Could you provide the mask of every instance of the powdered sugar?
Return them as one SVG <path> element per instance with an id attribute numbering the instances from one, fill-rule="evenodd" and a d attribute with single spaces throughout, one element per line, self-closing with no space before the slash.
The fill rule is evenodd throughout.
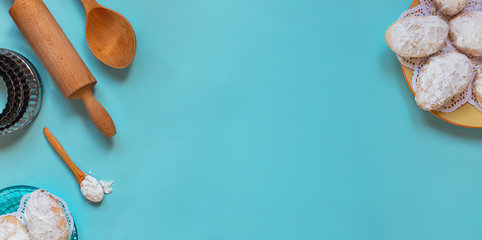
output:
<path id="1" fill-rule="evenodd" d="M 28 201 L 27 202 L 24 216 L 30 236 L 32 240 L 64 240 L 68 239 L 69 233 L 66 216 L 62 207 L 51 194 L 44 190 L 37 190 L 32 192 Z"/>
<path id="2" fill-rule="evenodd" d="M 112 179 L 110 182 L 106 182 L 102 180 L 100 182 L 101 186 L 102 185 L 104 193 L 107 194 L 108 194 L 112 193 L 113 189 L 112 191 L 111 187 L 114 183 L 114 182 Z"/>
<path id="3" fill-rule="evenodd" d="M 112 189 L 110 188 L 113 184 L 113 179 L 109 182 L 102 181 L 99 181 L 90 175 L 88 175 L 81 183 L 81 191 L 85 198 L 90 201 L 93 202 L 100 202 L 103 200 L 104 194 L 108 194 L 112 193 Z"/>
<path id="4" fill-rule="evenodd" d="M 432 54 L 440 50 L 448 37 L 449 27 L 443 19 L 435 16 L 415 16 L 406 18 L 397 21 L 388 28 L 386 36 L 387 43 L 393 51 L 402 56 L 407 57 L 424 57 Z"/>
<path id="5" fill-rule="evenodd" d="M 90 201 L 93 202 L 101 202 L 103 199 L 104 195 L 104 191 L 102 186 L 98 180 L 93 177 L 89 175 L 85 177 L 85 178 L 81 183 L 81 191 L 85 198 Z"/>

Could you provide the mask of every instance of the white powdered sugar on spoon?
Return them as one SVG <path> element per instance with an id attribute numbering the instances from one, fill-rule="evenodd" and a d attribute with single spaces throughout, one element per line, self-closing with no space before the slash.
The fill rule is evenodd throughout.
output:
<path id="1" fill-rule="evenodd" d="M 109 187 L 113 184 L 113 180 L 109 182 L 99 181 L 95 178 L 90 175 L 87 175 L 80 185 L 82 194 L 83 194 L 86 199 L 92 202 L 100 202 L 103 200 L 104 194 L 108 194 L 112 193 L 112 189 Z"/>

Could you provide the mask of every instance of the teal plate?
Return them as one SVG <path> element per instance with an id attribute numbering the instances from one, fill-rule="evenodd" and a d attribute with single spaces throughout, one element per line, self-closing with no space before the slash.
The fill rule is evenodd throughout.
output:
<path id="1" fill-rule="evenodd" d="M 0 191 L 0 215 L 3 215 L 12 213 L 17 212 L 20 203 L 23 196 L 34 191 L 38 189 L 38 188 L 30 186 L 24 186 L 20 185 L 18 186 L 13 186 L 5 188 Z M 71 240 L 78 240 L 77 228 L 74 221 L 74 229 L 71 235 Z"/>

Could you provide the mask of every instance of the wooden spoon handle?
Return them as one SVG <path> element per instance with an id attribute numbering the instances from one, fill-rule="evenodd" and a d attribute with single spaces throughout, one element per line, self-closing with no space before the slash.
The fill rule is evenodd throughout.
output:
<path id="1" fill-rule="evenodd" d="M 92 94 L 92 89 L 87 87 L 80 90 L 76 93 L 76 97 L 78 97 L 84 104 L 92 121 L 101 132 L 108 137 L 113 137 L 116 133 L 116 128 L 114 123 L 110 115 L 100 103 L 96 100 Z"/>
<path id="2" fill-rule="evenodd" d="M 53 135 L 48 128 L 44 128 L 43 130 L 44 134 L 48 141 L 54 149 L 56 151 L 66 164 L 71 170 L 75 176 L 80 186 L 81 182 L 84 180 L 87 175 L 75 165 L 62 146 L 59 142 Z"/>
<path id="3" fill-rule="evenodd" d="M 83 4 L 86 11 L 86 13 L 88 13 L 92 10 L 98 7 L 101 7 L 100 3 L 99 5 L 96 0 L 81 0 L 82 4 Z"/>

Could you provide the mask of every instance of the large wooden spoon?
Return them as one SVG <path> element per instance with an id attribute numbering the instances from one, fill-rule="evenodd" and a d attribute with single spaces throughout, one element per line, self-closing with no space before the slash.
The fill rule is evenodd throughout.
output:
<path id="1" fill-rule="evenodd" d="M 87 19 L 86 24 L 86 36 L 88 45 L 93 54 L 102 62 L 112 67 L 121 69 L 129 66 L 132 62 L 135 56 L 136 48 L 136 38 L 134 30 L 128 20 L 120 14 L 110 9 L 104 7 L 97 3 L 96 0 L 81 0 L 86 11 L 86 15 Z"/>
<path id="2" fill-rule="evenodd" d="M 87 174 L 77 167 L 68 155 L 62 146 L 59 142 L 49 130 L 48 128 L 44 128 L 43 130 L 44 134 L 48 141 L 54 149 L 60 156 L 66 164 L 71 170 L 75 176 L 78 182 L 80 188 L 82 181 L 86 178 Z"/>

